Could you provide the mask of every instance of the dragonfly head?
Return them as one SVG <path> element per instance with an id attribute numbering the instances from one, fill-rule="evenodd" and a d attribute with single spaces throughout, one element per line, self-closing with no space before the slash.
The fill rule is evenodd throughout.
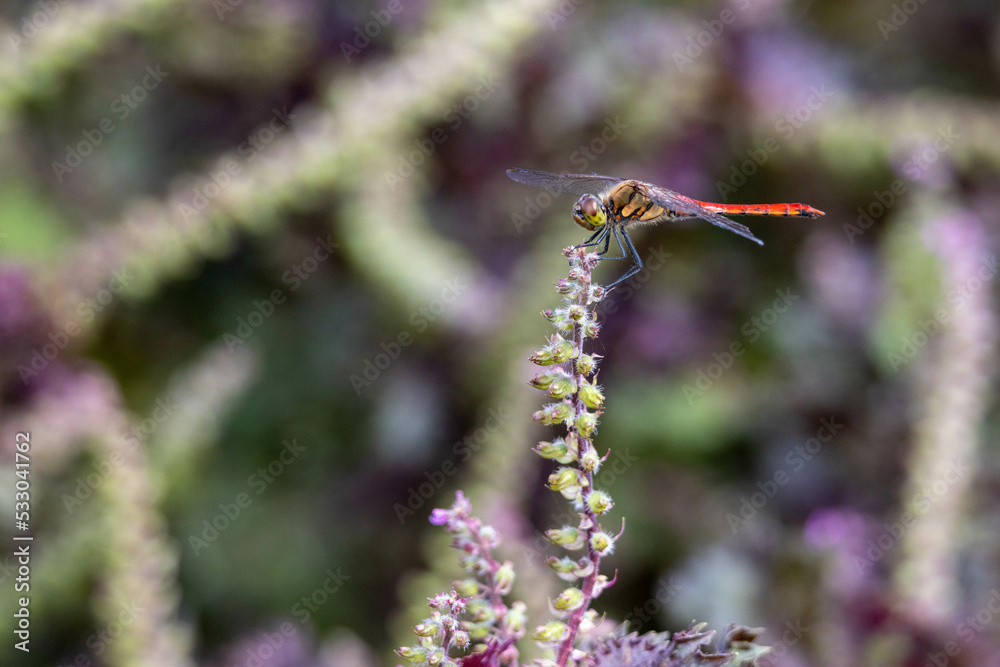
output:
<path id="1" fill-rule="evenodd" d="M 602 202 L 599 198 L 592 195 L 584 195 L 578 201 L 574 207 L 573 218 L 577 224 L 589 231 L 593 231 L 605 225 L 608 219 L 607 212 Z"/>

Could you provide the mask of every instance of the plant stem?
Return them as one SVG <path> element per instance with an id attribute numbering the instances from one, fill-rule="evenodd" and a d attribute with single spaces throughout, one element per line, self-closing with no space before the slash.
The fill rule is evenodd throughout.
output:
<path id="1" fill-rule="evenodd" d="M 572 612 L 567 624 L 569 630 L 559 649 L 557 660 L 558 667 L 566 667 L 573 649 L 584 615 L 589 608 L 599 573 L 601 555 L 592 548 L 591 538 L 598 528 L 597 515 L 591 510 L 588 500 L 593 488 L 593 472 L 584 470 L 580 463 L 586 450 L 594 448 L 591 439 L 583 436 L 579 431 L 574 420 L 568 424 L 569 435 L 576 438 L 579 445 L 577 464 L 586 481 L 581 493 L 582 507 L 581 511 L 587 518 L 585 531 L 588 556 L 592 564 L 592 571 L 583 579 L 581 590 L 584 596 L 584 604 Z M 574 415 L 581 414 L 587 410 L 580 397 L 580 389 L 587 378 L 579 371 L 575 360 L 569 363 L 571 373 L 576 389 L 571 398 Z M 586 339 L 582 323 L 578 321 L 573 326 L 572 342 L 575 349 L 582 353 Z M 582 260 L 579 264 L 582 270 L 581 283 L 588 286 L 591 281 L 591 265 L 587 262 Z M 577 305 L 586 310 L 590 309 L 588 289 L 579 290 Z M 573 251 L 583 257 L 587 252 L 581 248 Z"/>
<path id="2" fill-rule="evenodd" d="M 489 595 L 491 604 L 496 614 L 497 623 L 501 633 L 501 641 L 508 638 L 508 629 L 503 622 L 506 615 L 507 609 L 498 590 L 498 584 L 496 578 L 496 572 L 501 564 L 492 558 L 489 544 L 482 536 L 478 527 L 470 527 L 470 531 L 481 550 L 481 555 L 489 565 L 488 571 L 486 574 L 487 584 L 489 588 Z"/>

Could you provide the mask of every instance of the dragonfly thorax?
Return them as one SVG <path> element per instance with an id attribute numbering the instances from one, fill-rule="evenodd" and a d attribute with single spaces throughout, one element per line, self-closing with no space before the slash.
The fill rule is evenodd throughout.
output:
<path id="1" fill-rule="evenodd" d="M 573 218 L 576 223 L 589 231 L 593 231 L 606 224 L 608 217 L 607 211 L 602 201 L 597 197 L 588 194 L 583 196 L 579 199 L 574 207 Z"/>

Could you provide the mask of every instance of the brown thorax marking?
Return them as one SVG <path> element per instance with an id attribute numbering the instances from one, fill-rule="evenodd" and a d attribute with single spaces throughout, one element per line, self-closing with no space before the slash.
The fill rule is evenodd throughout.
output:
<path id="1" fill-rule="evenodd" d="M 648 224 L 675 219 L 682 216 L 676 212 L 654 203 L 644 191 L 644 185 L 634 180 L 628 180 L 615 185 L 606 196 L 607 206 L 614 217 L 620 219 L 623 224 Z"/>

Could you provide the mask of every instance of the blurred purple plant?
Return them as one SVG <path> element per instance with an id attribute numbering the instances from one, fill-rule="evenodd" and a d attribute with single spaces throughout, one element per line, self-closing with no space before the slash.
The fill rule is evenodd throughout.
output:
<path id="1" fill-rule="evenodd" d="M 459 490 L 451 509 L 434 509 L 430 519 L 431 523 L 445 526 L 454 537 L 452 545 L 464 553 L 459 562 L 474 577 L 457 583 L 450 593 L 442 593 L 429 600 L 431 615 L 413 628 L 419 639 L 417 645 L 399 648 L 398 652 L 407 662 L 444 667 L 490 667 L 504 665 L 517 665 L 518 655 L 515 643 L 524 633 L 526 607 L 523 602 L 516 602 L 507 608 L 502 596 L 509 593 L 514 581 L 513 565 L 509 562 L 499 563 L 490 553 L 500 542 L 499 534 L 492 528 L 471 515 L 471 503 Z M 473 643 L 482 650 L 455 661 L 449 655 L 451 648 L 468 649 Z M 458 620 L 463 614 L 467 620 Z"/>

